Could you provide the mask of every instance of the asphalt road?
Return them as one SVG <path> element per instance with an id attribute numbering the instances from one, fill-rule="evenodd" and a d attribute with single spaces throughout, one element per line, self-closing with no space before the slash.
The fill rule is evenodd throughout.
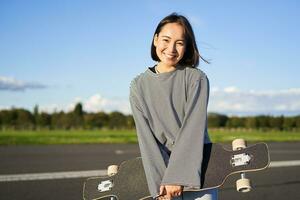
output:
<path id="1" fill-rule="evenodd" d="M 39 146 L 0 146 L 0 175 L 33 173 L 52 172 L 80 171 L 106 169 L 107 165 L 114 164 L 118 164 L 124 160 L 134 157 L 139 156 L 139 151 L 137 145 L 132 144 L 120 145 L 61 145 Z M 252 181 L 254 189 L 248 193 L 237 193 L 235 190 L 235 181 L 238 177 L 238 175 L 231 176 L 219 191 L 219 200 L 232 199 L 243 199 L 247 200 L 254 199 L 274 200 L 289 199 L 300 199 L 300 166 L 288 167 L 282 167 L 270 168 L 266 170 L 249 174 L 247 175 Z M 82 199 L 82 186 L 85 178 L 67 178 L 63 179 L 41 180 L 0 182 L 0 200 L 13 200 L 17 199 L 28 200 L 73 200 Z M 271 156 L 271 161 L 300 160 L 300 143 L 268 143 Z"/>

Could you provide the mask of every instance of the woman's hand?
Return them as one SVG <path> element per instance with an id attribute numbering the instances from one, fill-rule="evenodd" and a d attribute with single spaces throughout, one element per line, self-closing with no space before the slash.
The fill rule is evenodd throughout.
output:
<path id="1" fill-rule="evenodd" d="M 161 186 L 160 187 L 160 195 L 161 195 L 163 196 L 159 197 L 159 200 L 167 199 L 170 200 L 174 197 L 177 197 L 181 195 L 183 190 L 183 187 L 179 185 L 163 185 Z"/>

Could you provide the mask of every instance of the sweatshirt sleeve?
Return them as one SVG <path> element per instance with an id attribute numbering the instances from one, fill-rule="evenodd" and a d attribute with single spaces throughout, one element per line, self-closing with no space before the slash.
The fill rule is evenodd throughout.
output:
<path id="1" fill-rule="evenodd" d="M 159 194 L 159 187 L 165 171 L 166 170 L 166 166 L 156 139 L 151 130 L 149 123 L 147 119 L 144 115 L 141 107 L 138 100 L 138 94 L 136 89 L 136 85 L 132 82 L 130 89 L 130 102 L 133 115 L 136 127 L 136 130 L 138 138 L 139 146 L 145 171 L 146 176 L 150 194 L 154 197 Z"/>
<path id="2" fill-rule="evenodd" d="M 209 83 L 207 78 L 205 74 L 201 74 L 198 80 L 194 81 L 188 91 L 188 95 L 185 114 L 182 125 L 178 132 L 176 136 L 175 143 L 170 157 L 168 166 L 166 170 L 162 181 L 162 185 L 173 184 L 178 185 L 182 185 L 186 187 L 195 188 L 201 188 L 201 169 L 204 140 L 206 128 L 207 118 L 207 108 L 209 93 Z"/>

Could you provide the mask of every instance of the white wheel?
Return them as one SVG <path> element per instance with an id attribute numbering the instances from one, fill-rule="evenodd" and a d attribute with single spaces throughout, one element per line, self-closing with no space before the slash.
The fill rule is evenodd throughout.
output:
<path id="1" fill-rule="evenodd" d="M 236 188 L 238 192 L 248 192 L 252 190 L 250 189 L 252 189 L 250 180 L 246 178 L 243 178 L 236 181 Z"/>
<path id="2" fill-rule="evenodd" d="M 112 176 L 116 174 L 118 171 L 118 165 L 110 165 L 107 170 L 107 174 L 108 176 Z"/>
<path id="3" fill-rule="evenodd" d="M 237 150 L 246 148 L 246 141 L 243 139 L 236 139 L 232 141 L 232 147 L 233 151 L 236 151 Z"/>

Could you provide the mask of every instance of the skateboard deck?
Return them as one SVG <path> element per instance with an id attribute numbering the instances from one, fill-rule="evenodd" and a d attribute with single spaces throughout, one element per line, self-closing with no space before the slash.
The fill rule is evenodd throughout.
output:
<path id="1" fill-rule="evenodd" d="M 234 174 L 262 170 L 267 168 L 270 162 L 269 154 L 267 145 L 264 143 L 259 143 L 239 150 L 233 151 L 224 149 L 222 145 L 218 144 L 210 143 L 204 145 L 202 166 L 201 189 L 197 189 L 197 191 L 221 187 L 229 175 Z M 88 200 L 97 200 L 95 199 L 108 200 L 114 199 L 121 200 L 142 200 L 151 199 L 141 158 L 140 157 L 125 161 L 120 166 L 118 171 L 115 175 L 111 176 L 92 177 L 87 179 L 84 184 L 83 191 L 83 199 Z"/>

